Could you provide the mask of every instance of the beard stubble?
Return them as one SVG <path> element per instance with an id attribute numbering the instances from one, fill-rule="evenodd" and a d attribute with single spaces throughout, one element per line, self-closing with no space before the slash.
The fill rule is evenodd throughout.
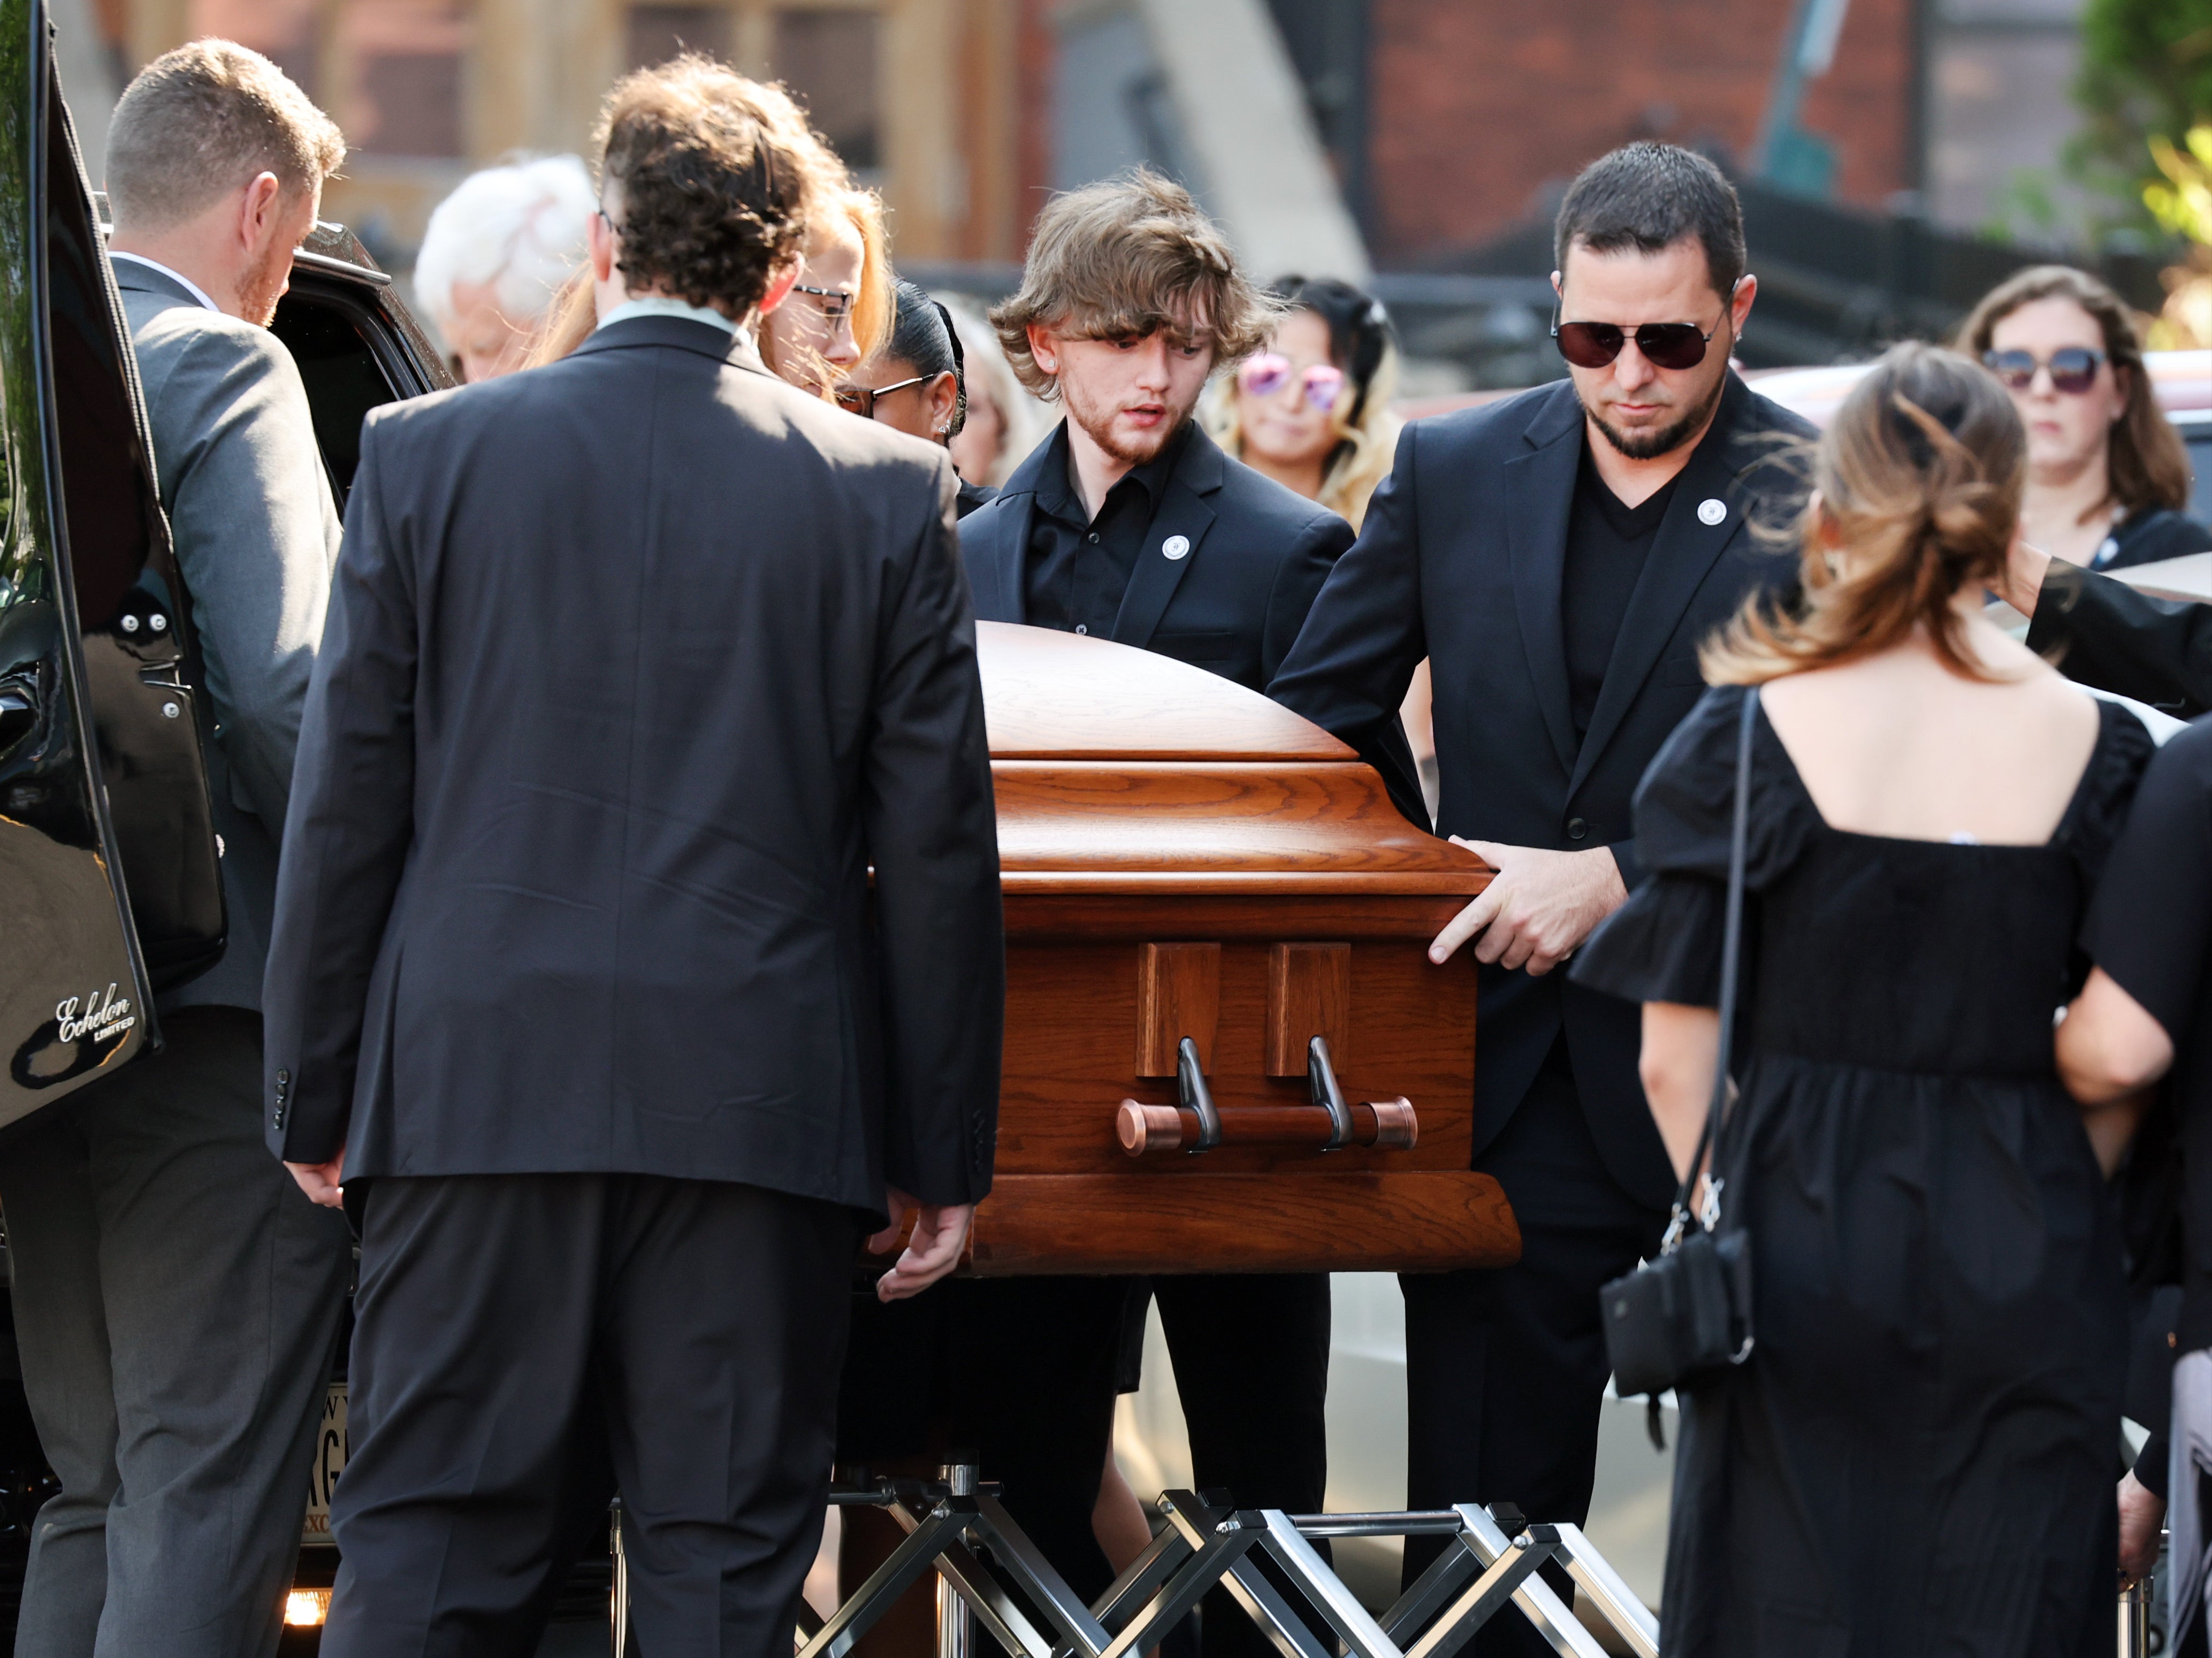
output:
<path id="1" fill-rule="evenodd" d="M 1577 393 L 1577 398 L 1589 420 L 1618 452 L 1632 460 L 1647 460 L 1670 453 L 1686 441 L 1698 435 L 1711 418 L 1727 385 L 1725 369 L 1698 404 L 1679 419 L 1649 433 L 1627 433 L 1618 429 Z"/>

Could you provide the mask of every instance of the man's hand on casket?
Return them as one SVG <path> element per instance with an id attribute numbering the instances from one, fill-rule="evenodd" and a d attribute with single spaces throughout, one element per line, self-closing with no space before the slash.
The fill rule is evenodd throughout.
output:
<path id="1" fill-rule="evenodd" d="M 918 1205 L 914 1198 L 896 1187 L 885 1188 L 889 1224 L 866 1241 L 870 1254 L 884 1254 L 896 1246 L 908 1214 L 914 1215 L 912 1235 L 899 1258 L 877 1283 L 878 1300 L 886 1303 L 911 1297 L 949 1273 L 960 1262 L 975 1212 L 973 1204 L 947 1206 Z"/>
<path id="2" fill-rule="evenodd" d="M 1626 890 L 1616 860 L 1607 847 L 1569 853 L 1453 838 L 1453 842 L 1474 851 L 1499 872 L 1489 886 L 1438 934 L 1429 950 L 1432 963 L 1444 963 L 1463 944 L 1480 934 L 1474 952 L 1480 961 L 1542 975 L 1571 953 L 1601 920 L 1626 900 Z"/>

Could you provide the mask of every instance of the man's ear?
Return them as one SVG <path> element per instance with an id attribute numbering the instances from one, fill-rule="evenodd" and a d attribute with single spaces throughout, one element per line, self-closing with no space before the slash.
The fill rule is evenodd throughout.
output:
<path id="1" fill-rule="evenodd" d="M 586 222 L 587 254 L 595 283 L 606 283 L 612 279 L 614 267 L 614 239 L 605 215 L 601 211 L 594 211 Z"/>
<path id="2" fill-rule="evenodd" d="M 772 274 L 757 309 L 763 316 L 773 312 L 785 301 L 794 289 L 803 269 L 803 261 L 793 258 Z"/>
<path id="3" fill-rule="evenodd" d="M 1740 337 L 1753 307 L 1758 289 L 1758 278 L 1753 275 L 1747 273 L 1739 281 L 1729 301 L 1731 336 Z"/>
<path id="4" fill-rule="evenodd" d="M 1027 325 L 1025 331 L 1032 358 L 1039 370 L 1047 374 L 1056 375 L 1060 366 L 1054 337 L 1050 332 L 1035 323 Z"/>
<path id="5" fill-rule="evenodd" d="M 241 246 L 248 251 L 258 251 L 271 233 L 283 191 L 282 185 L 273 173 L 264 170 L 249 180 L 240 194 L 237 232 Z"/>

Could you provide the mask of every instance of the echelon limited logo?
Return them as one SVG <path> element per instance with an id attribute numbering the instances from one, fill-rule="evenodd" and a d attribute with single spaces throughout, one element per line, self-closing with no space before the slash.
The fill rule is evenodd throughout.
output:
<path id="1" fill-rule="evenodd" d="M 55 1008 L 58 1042 L 71 1043 L 88 1037 L 95 1042 L 119 1036 L 136 1025 L 137 1017 L 128 998 L 117 998 L 117 986 L 111 981 L 104 993 L 95 993 L 82 999 L 72 996 L 61 1000 Z"/>

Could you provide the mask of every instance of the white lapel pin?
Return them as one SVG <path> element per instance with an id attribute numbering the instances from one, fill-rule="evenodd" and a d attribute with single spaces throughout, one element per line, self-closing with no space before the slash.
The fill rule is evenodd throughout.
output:
<path id="1" fill-rule="evenodd" d="M 1726 518 L 1728 510 L 1724 502 L 1717 498 L 1707 498 L 1700 503 L 1697 509 L 1697 516 L 1702 523 L 1709 526 L 1719 525 Z"/>
<path id="2" fill-rule="evenodd" d="M 1161 551 L 1164 557 L 1170 561 L 1178 561 L 1187 556 L 1191 549 L 1191 544 L 1187 537 L 1178 534 L 1168 537 L 1162 544 Z"/>

